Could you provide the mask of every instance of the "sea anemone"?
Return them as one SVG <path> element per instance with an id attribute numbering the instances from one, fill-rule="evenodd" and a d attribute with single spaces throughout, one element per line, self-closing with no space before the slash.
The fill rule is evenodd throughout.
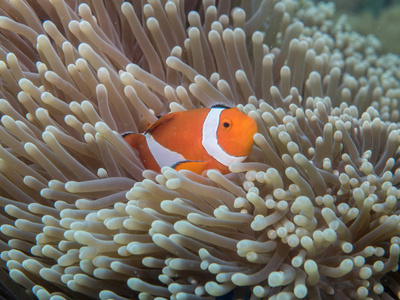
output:
<path id="1" fill-rule="evenodd" d="M 397 269 L 400 250 L 399 182 L 399 100 L 400 59 L 393 55 L 379 56 L 379 41 L 372 36 L 364 37 L 352 32 L 342 20 L 333 22 L 333 4 L 285 0 L 243 1 L 242 8 L 227 1 L 206 1 L 191 3 L 196 10 L 188 13 L 184 1 L 149 0 L 142 6 L 142 1 L 89 1 L 43 0 L 35 2 L 15 0 L 2 4 L 0 23 L 1 122 L 0 126 L 1 258 L 12 279 L 40 299 L 81 299 L 85 297 L 105 299 L 210 299 L 230 293 L 237 299 L 251 293 L 251 299 L 334 298 L 346 299 L 389 298 L 400 293 Z M 161 174 L 144 169 L 136 153 L 119 134 L 125 131 L 141 131 L 166 112 L 213 106 L 214 103 L 235 106 L 258 122 L 258 132 L 254 137 L 255 144 L 247 162 L 231 164 L 228 176 L 210 169 L 204 177 L 188 171 L 163 168 Z"/>

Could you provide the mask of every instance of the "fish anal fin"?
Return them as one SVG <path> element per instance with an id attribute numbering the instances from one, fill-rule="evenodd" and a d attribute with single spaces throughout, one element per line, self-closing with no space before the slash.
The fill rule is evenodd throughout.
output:
<path id="1" fill-rule="evenodd" d="M 206 170 L 210 168 L 207 162 L 202 161 L 198 161 L 186 160 L 188 161 L 184 161 L 178 162 L 172 166 L 175 170 L 179 171 L 180 170 L 187 170 L 191 171 L 200 175 Z"/>

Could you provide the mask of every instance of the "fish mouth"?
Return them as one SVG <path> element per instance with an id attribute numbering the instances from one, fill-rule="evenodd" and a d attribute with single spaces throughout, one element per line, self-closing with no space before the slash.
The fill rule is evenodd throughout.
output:
<path id="1" fill-rule="evenodd" d="M 255 120 L 251 118 L 251 123 L 250 121 L 247 127 L 247 132 L 251 132 L 253 136 L 258 132 L 257 124 Z"/>
<path id="2" fill-rule="evenodd" d="M 254 136 L 258 131 L 257 123 L 256 123 L 254 119 L 252 119 L 252 121 L 248 126 L 247 131 L 251 137 L 251 139 L 249 141 L 249 147 L 248 145 L 249 151 L 250 151 L 254 144 Z"/>
<path id="3" fill-rule="evenodd" d="M 252 120 L 250 121 L 242 127 L 243 129 L 243 134 L 241 139 L 242 141 L 242 145 L 244 150 L 242 155 L 239 156 L 247 156 L 251 150 L 254 144 L 254 140 L 253 138 L 254 136 L 258 131 L 257 125 L 254 119 L 250 119 Z"/>

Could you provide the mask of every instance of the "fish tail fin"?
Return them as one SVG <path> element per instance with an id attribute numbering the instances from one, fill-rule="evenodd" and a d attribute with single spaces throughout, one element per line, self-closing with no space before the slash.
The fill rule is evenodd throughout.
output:
<path id="1" fill-rule="evenodd" d="M 139 150 L 139 145 L 143 144 L 145 142 L 145 138 L 143 134 L 129 133 L 125 134 L 123 134 L 123 137 L 125 140 L 131 147 L 136 149 Z"/>

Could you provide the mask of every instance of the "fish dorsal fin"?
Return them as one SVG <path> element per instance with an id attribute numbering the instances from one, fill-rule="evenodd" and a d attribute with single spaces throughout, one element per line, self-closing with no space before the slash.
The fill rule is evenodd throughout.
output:
<path id="1" fill-rule="evenodd" d="M 155 131 L 158 127 L 167 123 L 174 119 L 174 117 L 180 112 L 172 112 L 174 113 L 169 113 L 165 115 L 164 115 L 160 118 L 148 128 L 146 129 L 145 133 L 152 133 L 152 131 Z"/>
<path id="2" fill-rule="evenodd" d="M 223 104 L 217 104 L 215 105 L 214 105 L 210 108 L 220 108 L 225 109 L 229 109 L 232 107 L 229 107 Z"/>
<path id="3" fill-rule="evenodd" d="M 131 131 L 126 131 L 122 133 L 121 132 L 121 136 L 124 138 L 129 135 L 133 134 L 137 134 L 135 132 Z"/>

